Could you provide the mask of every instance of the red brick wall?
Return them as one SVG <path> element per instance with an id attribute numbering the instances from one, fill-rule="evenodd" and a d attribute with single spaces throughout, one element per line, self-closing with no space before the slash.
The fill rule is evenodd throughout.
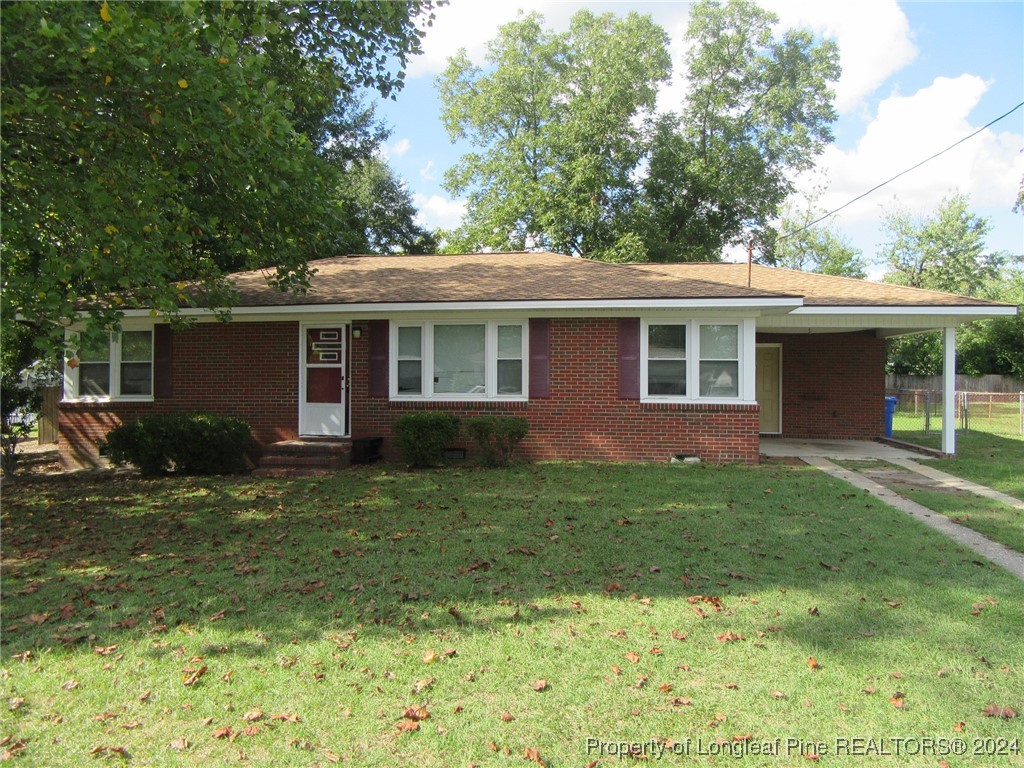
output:
<path id="1" fill-rule="evenodd" d="M 96 444 L 113 427 L 147 414 L 177 411 L 205 411 L 239 417 L 249 422 L 258 441 L 264 443 L 296 438 L 298 417 L 298 361 L 299 327 L 297 322 L 203 323 L 173 333 L 172 373 L 173 395 L 147 403 L 129 402 L 96 404 L 82 403 L 62 403 L 59 410 L 59 449 L 65 466 L 95 466 L 100 462 Z"/>
<path id="2" fill-rule="evenodd" d="M 525 458 L 633 461 L 666 461 L 674 453 L 696 454 L 711 462 L 757 462 L 759 407 L 755 405 L 648 404 L 618 398 L 618 323 L 617 319 L 552 319 L 550 333 L 550 397 L 522 403 L 392 403 L 386 398 L 369 398 L 366 372 L 368 359 L 368 329 L 352 343 L 351 385 L 353 437 L 383 436 L 385 456 L 398 458 L 392 437 L 392 422 L 402 412 L 428 408 L 466 415 L 505 413 L 527 417 L 531 430 L 519 450 Z"/>
<path id="3" fill-rule="evenodd" d="M 885 342 L 870 332 L 805 334 L 757 334 L 757 343 L 780 343 L 782 348 L 782 437 L 818 439 L 873 439 L 883 434 Z"/>

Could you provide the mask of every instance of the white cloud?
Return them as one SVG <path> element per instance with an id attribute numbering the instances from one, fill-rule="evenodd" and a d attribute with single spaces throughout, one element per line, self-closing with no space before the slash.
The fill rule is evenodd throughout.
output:
<path id="1" fill-rule="evenodd" d="M 424 76 L 435 76 L 445 69 L 448 58 L 454 56 L 460 48 L 465 48 L 470 59 L 476 63 L 483 63 L 487 42 L 495 37 L 498 27 L 514 20 L 521 9 L 525 14 L 536 11 L 544 15 L 548 26 L 562 27 L 571 14 L 583 6 L 579 3 L 552 3 L 539 0 L 491 0 L 485 3 L 478 0 L 451 0 L 449 5 L 436 10 L 433 26 L 429 28 L 423 42 L 423 54 L 410 59 L 407 71 L 410 78 Z"/>
<path id="2" fill-rule="evenodd" d="M 818 163 L 818 171 L 830 181 L 830 188 L 818 203 L 824 210 L 832 210 L 979 129 L 967 119 L 989 86 L 980 78 L 967 74 L 954 78 L 937 77 L 931 85 L 908 96 L 892 96 L 880 102 L 876 114 L 853 149 L 846 151 L 829 146 Z M 970 195 L 972 207 L 1010 206 L 1024 170 L 1024 156 L 1020 151 L 1024 136 L 992 127 L 848 207 L 842 214 L 843 228 L 879 218 L 879 206 L 896 200 L 901 208 L 916 213 L 932 213 L 943 198 L 956 191 Z"/>
<path id="3" fill-rule="evenodd" d="M 416 218 L 417 223 L 430 229 L 438 228 L 449 229 L 457 227 L 461 222 L 466 212 L 466 200 L 453 200 L 436 194 L 428 196 L 421 193 L 413 193 L 413 201 L 420 214 Z"/>
<path id="4" fill-rule="evenodd" d="M 782 28 L 807 27 L 817 34 L 835 40 L 839 46 L 842 75 L 836 86 L 836 105 L 841 114 L 855 108 L 891 75 L 914 60 L 918 52 L 912 41 L 908 20 L 895 0 L 860 0 L 856 2 L 823 2 L 819 0 L 764 0 L 763 5 L 778 15 Z"/>
<path id="5" fill-rule="evenodd" d="M 435 169 L 435 164 L 434 160 L 429 160 L 426 165 L 419 169 L 419 176 L 424 181 L 434 181 L 438 178 Z"/>
<path id="6" fill-rule="evenodd" d="M 401 157 L 407 153 L 411 146 L 410 140 L 406 138 L 402 138 L 392 144 L 382 144 L 378 151 L 379 155 L 385 160 L 389 160 L 393 157 Z"/>

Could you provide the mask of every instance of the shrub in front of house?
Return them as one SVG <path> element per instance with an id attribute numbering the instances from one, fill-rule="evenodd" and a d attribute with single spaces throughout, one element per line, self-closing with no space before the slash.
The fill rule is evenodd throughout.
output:
<path id="1" fill-rule="evenodd" d="M 465 424 L 467 431 L 479 448 L 482 461 L 488 466 L 506 466 L 510 461 L 516 446 L 527 434 L 528 424 L 526 418 L 518 416 L 477 416 L 467 419 Z"/>
<path id="2" fill-rule="evenodd" d="M 454 414 L 436 411 L 417 411 L 403 414 L 396 419 L 394 425 L 395 436 L 403 461 L 413 467 L 418 468 L 436 466 L 444 462 L 446 449 L 457 439 L 459 432 L 459 418 Z"/>
<path id="3" fill-rule="evenodd" d="M 250 426 L 245 422 L 234 417 L 203 413 L 147 415 L 132 423 L 122 425 L 110 431 L 106 437 L 105 452 L 112 462 L 119 465 L 132 464 L 145 476 L 155 476 L 170 471 L 185 475 L 205 475 L 228 474 L 246 471 L 250 466 L 246 453 L 252 441 Z"/>

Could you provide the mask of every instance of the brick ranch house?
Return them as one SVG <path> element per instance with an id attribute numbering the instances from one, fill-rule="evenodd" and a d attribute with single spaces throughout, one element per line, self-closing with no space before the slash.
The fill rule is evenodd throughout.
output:
<path id="1" fill-rule="evenodd" d="M 952 377 L 956 325 L 976 319 L 1015 314 L 1015 307 L 961 296 L 761 266 L 740 263 L 608 264 L 549 253 L 339 257 L 316 261 L 311 291 L 300 296 L 271 289 L 260 270 L 233 275 L 239 298 L 230 322 L 218 322 L 207 309 L 183 309 L 198 322 L 179 331 L 151 318 L 146 310 L 127 311 L 121 332 L 66 367 L 64 397 L 59 409 L 60 453 L 66 466 L 94 466 L 102 461 L 97 445 L 114 425 L 151 413 L 202 410 L 242 417 L 268 455 L 280 443 L 325 444 L 341 455 L 359 438 L 382 437 L 384 457 L 396 458 L 392 425 L 398 415 L 416 409 L 439 409 L 463 415 L 510 414 L 526 416 L 531 429 L 519 449 L 525 458 L 636 461 L 663 461 L 680 452 L 715 462 L 757 462 L 761 436 L 873 440 L 883 430 L 885 338 L 930 329 L 945 329 L 947 375 Z M 955 451 L 951 429 L 942 446 L 949 454 Z"/>

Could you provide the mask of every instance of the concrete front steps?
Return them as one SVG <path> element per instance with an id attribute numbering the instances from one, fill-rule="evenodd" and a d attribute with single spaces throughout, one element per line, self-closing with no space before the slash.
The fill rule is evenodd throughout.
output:
<path id="1" fill-rule="evenodd" d="M 312 476 L 332 473 L 349 465 L 351 453 L 351 441 L 318 441 L 288 440 L 263 446 L 263 453 L 252 476 L 260 477 L 283 477 Z"/>

